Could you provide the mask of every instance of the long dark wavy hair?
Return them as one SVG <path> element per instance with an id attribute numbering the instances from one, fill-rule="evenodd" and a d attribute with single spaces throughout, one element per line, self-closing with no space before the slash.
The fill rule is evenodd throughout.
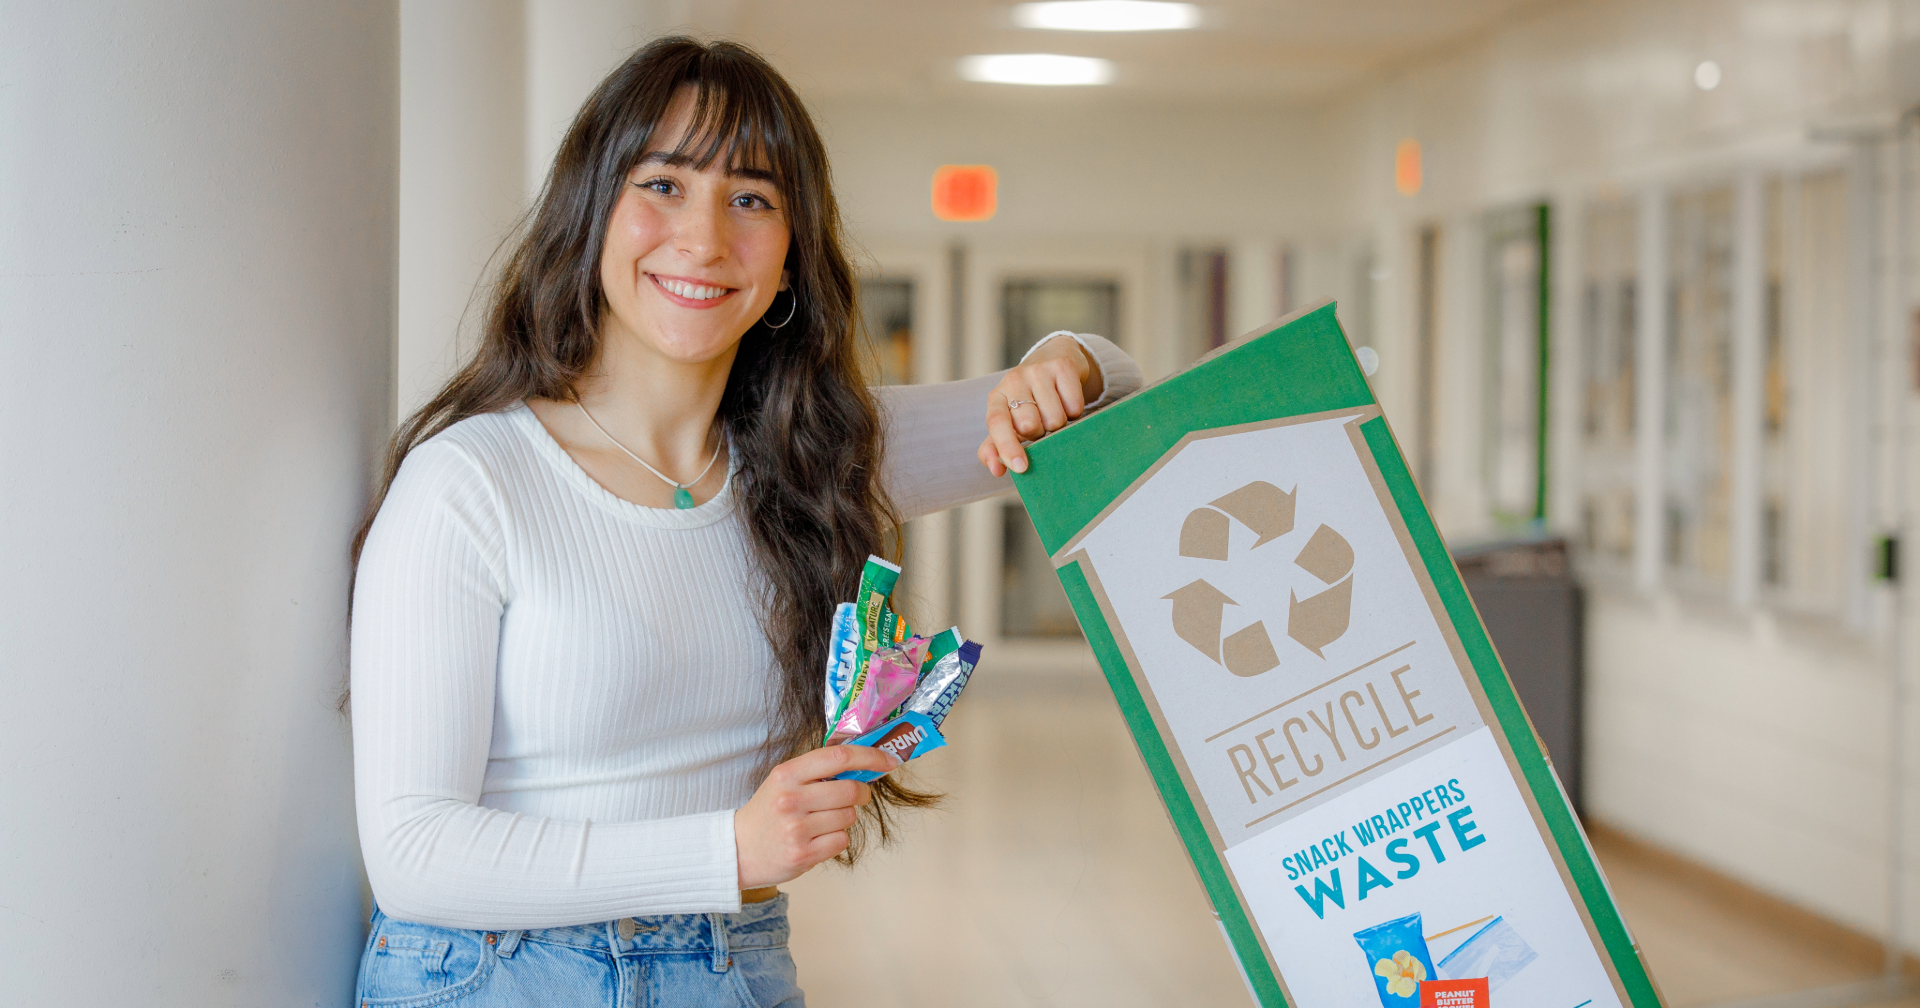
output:
<path id="1" fill-rule="evenodd" d="M 856 289 L 823 143 L 802 101 L 772 66 L 743 44 L 673 36 L 641 47 L 595 89 L 571 123 L 537 202 L 511 239 L 490 299 L 479 350 L 434 398 L 401 424 L 388 449 L 379 488 L 352 543 L 355 562 L 387 490 L 408 452 L 450 426 L 475 415 L 506 410 L 529 398 L 577 402 L 576 385 L 598 356 L 604 297 L 598 267 L 607 228 L 630 171 L 647 150 L 680 88 L 694 91 L 692 124 L 675 151 L 703 170 L 724 156 L 730 168 L 768 168 L 785 200 L 791 237 L 785 265 L 796 306 L 792 319 L 775 330 L 758 321 L 744 335 L 717 413 L 731 438 L 738 498 L 755 562 L 757 602 L 778 671 L 766 767 L 816 746 L 827 729 L 820 699 L 830 617 L 837 602 L 854 598 L 865 557 L 897 553 L 897 518 L 879 481 L 881 430 L 874 400 L 863 380 L 856 340 Z M 869 842 L 891 840 L 896 809 L 933 805 L 940 796 L 901 784 L 896 773 L 878 781 L 841 860 L 851 864 Z"/>

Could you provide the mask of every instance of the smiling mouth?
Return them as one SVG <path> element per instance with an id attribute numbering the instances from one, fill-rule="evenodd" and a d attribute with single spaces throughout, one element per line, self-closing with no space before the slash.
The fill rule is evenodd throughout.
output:
<path id="1" fill-rule="evenodd" d="M 733 292 L 733 288 L 698 284 L 682 280 L 672 279 L 649 273 L 648 275 L 656 284 L 669 293 L 682 298 L 695 301 L 709 301 Z"/>

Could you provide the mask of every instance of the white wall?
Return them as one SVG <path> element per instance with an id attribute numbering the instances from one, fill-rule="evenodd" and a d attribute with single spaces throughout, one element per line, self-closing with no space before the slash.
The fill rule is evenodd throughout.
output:
<path id="1" fill-rule="evenodd" d="M 526 184 L 530 193 L 540 189 L 558 146 L 579 107 L 594 88 L 638 46 L 673 27 L 697 30 L 688 17 L 695 5 L 689 0 L 525 0 L 526 119 L 524 152 Z M 710 3 L 701 6 L 726 6 Z"/>
<path id="2" fill-rule="evenodd" d="M 401 4 L 399 316 L 396 368 L 396 416 L 404 418 L 432 397 L 476 346 L 486 310 L 486 284 L 507 236 L 543 186 L 556 148 L 580 105 L 603 77 L 650 37 L 688 24 L 691 5 L 681 0 L 408 0 Z"/>
<path id="3" fill-rule="evenodd" d="M 820 101 L 812 106 L 830 149 L 842 209 L 855 234 L 909 234 L 961 239 L 976 235 L 1121 236 L 1217 239 L 1293 234 L 1315 237 L 1352 219 L 1337 170 L 1343 161 L 1337 140 L 1321 137 L 1322 116 L 1308 111 L 1261 105 L 1127 105 L 1100 96 L 982 85 L 980 99 L 969 104 Z M 998 212 L 991 221 L 967 224 L 938 222 L 929 209 L 933 170 L 948 163 L 993 165 L 999 175 Z"/>
<path id="4" fill-rule="evenodd" d="M 0 20 L 9 55 L 0 100 L 0 343 L 7 361 L 0 407 L 0 545 L 0 810 L 0 971 L 6 1004 L 73 1006 L 341 1005 L 348 1000 L 364 922 L 345 721 L 333 708 L 344 679 L 347 547 L 389 411 L 393 312 L 397 14 L 390 3 L 50 3 L 4 0 Z"/>
<path id="5" fill-rule="evenodd" d="M 465 352 L 473 349 L 487 307 L 479 285 L 489 261 L 526 204 L 524 4 L 517 0 L 409 0 L 400 6 L 400 115 L 397 412 L 403 418 L 425 403 L 450 376 Z"/>
<path id="6" fill-rule="evenodd" d="M 1590 610 L 1587 791 L 1591 815 L 1863 932 L 1882 935 L 1888 919 L 1887 846 L 1891 812 L 1887 789 L 1886 674 L 1869 645 L 1830 628 L 1749 624 L 1668 600 L 1647 602 L 1616 592 L 1599 592 Z"/>

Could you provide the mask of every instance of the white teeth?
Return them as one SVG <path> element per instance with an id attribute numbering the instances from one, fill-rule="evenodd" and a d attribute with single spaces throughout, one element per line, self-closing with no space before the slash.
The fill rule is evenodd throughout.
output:
<path id="1" fill-rule="evenodd" d="M 714 298 L 724 293 L 729 289 L 722 287 L 712 287 L 692 284 L 655 276 L 656 281 L 666 290 L 680 296 L 696 300 L 704 300 Z"/>

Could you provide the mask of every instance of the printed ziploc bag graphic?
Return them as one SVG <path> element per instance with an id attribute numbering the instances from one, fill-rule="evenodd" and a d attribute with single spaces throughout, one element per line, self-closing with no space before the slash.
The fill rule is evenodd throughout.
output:
<path id="1" fill-rule="evenodd" d="M 1419 983 L 1437 976 L 1421 929 L 1421 915 L 1416 913 L 1356 932 L 1353 936 L 1371 967 L 1380 1001 L 1384 1008 L 1410 1008 L 1418 1005 Z"/>
<path id="2" fill-rule="evenodd" d="M 1439 976 L 1449 979 L 1487 978 L 1490 991 L 1496 991 L 1512 977 L 1537 959 L 1538 955 L 1504 917 L 1497 917 L 1438 962 Z"/>
<path id="3" fill-rule="evenodd" d="M 1496 907 L 1508 923 L 1478 938 L 1452 965 L 1500 975 L 1504 1004 L 1658 1008 L 1661 1003 L 1384 417 L 1329 303 L 1266 327 L 1185 370 L 1032 444 L 1029 470 L 1012 478 L 1249 985 L 1261 1008 L 1355 1006 L 1370 983 L 1384 1006 L 1419 1008 L 1421 983 L 1466 983 L 1445 993 L 1455 1003 L 1481 979 L 1439 969 L 1416 920 L 1480 921 Z"/>

